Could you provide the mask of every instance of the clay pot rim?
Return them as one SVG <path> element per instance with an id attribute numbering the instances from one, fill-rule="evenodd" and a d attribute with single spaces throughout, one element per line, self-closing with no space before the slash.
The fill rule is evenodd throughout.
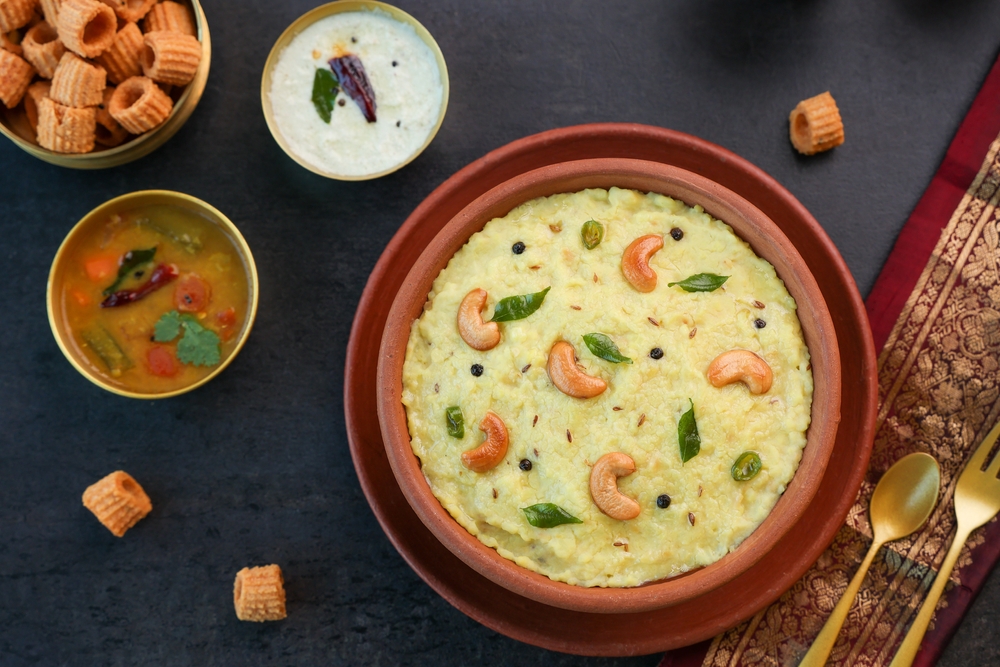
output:
<path id="1" fill-rule="evenodd" d="M 713 181 L 683 169 L 649 161 L 621 158 L 601 158 L 560 163 L 539 168 L 508 180 L 475 199 L 443 227 L 414 264 L 392 303 L 383 333 L 377 374 L 379 422 L 388 459 L 398 485 L 417 516 L 444 546 L 480 574 L 515 593 L 552 606 L 591 613 L 615 613 L 649 611 L 684 602 L 730 582 L 758 562 L 796 524 L 817 491 L 833 448 L 840 416 L 841 383 L 839 349 L 832 319 L 819 286 L 793 244 L 769 218 L 744 198 Z M 691 205 L 700 204 L 706 211 L 730 225 L 761 256 L 773 264 L 799 306 L 800 319 L 812 357 L 815 385 L 812 422 L 799 470 L 769 516 L 738 548 L 713 564 L 683 575 L 630 588 L 586 588 L 553 581 L 509 561 L 471 535 L 446 512 L 431 492 L 410 445 L 401 395 L 402 363 L 412 320 L 421 313 L 432 283 L 454 253 L 488 221 L 537 196 L 615 185 L 670 195 Z"/>

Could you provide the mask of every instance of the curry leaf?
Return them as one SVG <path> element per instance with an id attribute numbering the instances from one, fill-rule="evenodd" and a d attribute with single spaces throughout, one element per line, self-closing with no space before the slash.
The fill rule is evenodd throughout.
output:
<path id="1" fill-rule="evenodd" d="M 131 271 L 143 265 L 152 261 L 158 248 L 155 246 L 148 249 L 138 249 L 129 251 L 125 253 L 120 262 L 118 273 L 115 282 L 103 291 L 103 296 L 109 296 L 115 292 Z"/>
<path id="2" fill-rule="evenodd" d="M 691 401 L 691 408 L 683 414 L 678 424 L 678 437 L 680 454 L 683 464 L 697 455 L 700 451 L 701 438 L 698 432 L 694 411 L 693 401 Z"/>
<path id="3" fill-rule="evenodd" d="M 329 125 L 335 101 L 339 88 L 339 84 L 333 73 L 327 69 L 317 69 L 315 73 L 312 92 L 312 101 L 320 118 Z"/>
<path id="4" fill-rule="evenodd" d="M 529 507 L 521 508 L 530 524 L 535 527 L 544 528 L 549 528 L 568 523 L 583 523 L 581 520 L 573 516 L 560 507 L 552 503 L 541 503 Z"/>
<path id="5" fill-rule="evenodd" d="M 496 304 L 493 317 L 491 321 L 496 322 L 505 322 L 523 319 L 529 316 L 539 309 L 551 287 L 540 292 L 503 298 Z"/>
<path id="6" fill-rule="evenodd" d="M 676 285 L 680 286 L 684 291 L 691 292 L 710 292 L 719 288 L 728 280 L 729 276 L 724 276 L 708 273 L 700 273 L 691 276 L 681 281 L 668 283 L 668 287 Z"/>
<path id="7" fill-rule="evenodd" d="M 620 350 L 611 338 L 602 333 L 590 333 L 583 336 L 584 341 L 588 348 L 595 356 L 614 363 L 632 363 L 632 359 L 621 354 Z"/>

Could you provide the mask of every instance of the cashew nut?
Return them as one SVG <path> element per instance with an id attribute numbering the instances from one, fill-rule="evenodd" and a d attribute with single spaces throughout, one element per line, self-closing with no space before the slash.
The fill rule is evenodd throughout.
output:
<path id="1" fill-rule="evenodd" d="M 641 292 L 650 292 L 655 289 L 657 282 L 657 274 L 649 265 L 649 261 L 652 255 L 663 247 L 663 238 L 658 235 L 647 235 L 635 239 L 625 250 L 622 256 L 622 271 L 625 277 L 634 288 Z"/>
<path id="2" fill-rule="evenodd" d="M 640 514 L 640 506 L 636 501 L 620 492 L 617 486 L 617 478 L 632 474 L 636 469 L 633 459 L 627 455 L 619 452 L 614 452 L 603 455 L 593 466 L 590 478 L 590 490 L 593 501 L 602 512 L 613 519 L 625 521 L 632 519 Z"/>
<path id="3" fill-rule="evenodd" d="M 493 348 L 500 342 L 501 336 L 498 324 L 494 322 L 484 322 L 481 314 L 486 304 L 488 292 L 480 288 L 476 288 L 468 293 L 463 299 L 459 307 L 457 317 L 457 324 L 461 338 L 472 348 L 481 351 L 485 351 Z"/>
<path id="4" fill-rule="evenodd" d="M 600 378 L 587 375 L 577 366 L 576 361 L 575 351 L 572 345 L 564 341 L 557 341 L 550 350 L 547 365 L 547 370 L 551 381 L 560 391 L 569 396 L 579 398 L 592 398 L 604 392 L 608 384 Z"/>
<path id="5" fill-rule="evenodd" d="M 509 440 L 508 432 L 504 423 L 498 415 L 491 411 L 487 412 L 479 424 L 479 429 L 486 433 L 486 440 L 477 448 L 464 452 L 461 456 L 464 465 L 469 469 L 478 473 L 486 472 L 499 464 L 504 458 L 507 452 Z"/>
<path id="6" fill-rule="evenodd" d="M 763 359 L 751 351 L 737 349 L 722 353 L 712 361 L 707 370 L 707 378 L 713 386 L 720 387 L 739 381 L 744 383 L 752 394 L 766 393 L 771 388 L 773 377 L 771 369 Z"/>

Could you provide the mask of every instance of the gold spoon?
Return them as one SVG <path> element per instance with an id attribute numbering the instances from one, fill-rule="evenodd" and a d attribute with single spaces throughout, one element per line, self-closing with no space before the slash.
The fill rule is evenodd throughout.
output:
<path id="1" fill-rule="evenodd" d="M 938 464 L 934 458 L 924 453 L 913 453 L 902 458 L 887 470 L 878 483 L 870 500 L 870 518 L 874 536 L 871 546 L 864 560 L 818 636 L 801 662 L 799 667 L 822 667 L 830 654 L 863 580 L 875 556 L 884 543 L 910 535 L 923 525 L 936 505 L 940 483 L 940 472 Z"/>

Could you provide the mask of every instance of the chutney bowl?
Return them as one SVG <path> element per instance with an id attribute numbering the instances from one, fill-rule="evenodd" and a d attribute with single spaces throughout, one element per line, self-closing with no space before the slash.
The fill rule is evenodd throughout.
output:
<path id="1" fill-rule="evenodd" d="M 199 0 L 179 0 L 192 10 L 198 39 L 202 46 L 202 56 L 193 80 L 178 91 L 172 91 L 173 109 L 167 119 L 157 127 L 114 147 L 96 149 L 87 153 L 73 154 L 56 152 L 39 146 L 22 104 L 11 111 L 0 105 L 0 132 L 27 153 L 45 162 L 63 167 L 87 170 L 117 167 L 137 160 L 156 150 L 176 134 L 191 116 L 198 104 L 206 87 L 211 64 L 212 48 L 208 22 Z"/>
<path id="2" fill-rule="evenodd" d="M 234 223 L 215 207 L 191 195 L 165 190 L 148 190 L 129 193 L 112 199 L 91 210 L 70 230 L 55 254 L 47 280 L 46 301 L 49 324 L 57 345 L 71 365 L 89 381 L 109 392 L 129 398 L 152 400 L 172 397 L 197 389 L 216 377 L 229 366 L 246 344 L 256 316 L 259 294 L 258 274 L 250 247 Z M 72 272 L 80 270 L 72 260 L 73 249 L 81 240 L 94 233 L 94 229 L 117 214 L 121 214 L 146 206 L 164 206 L 177 208 L 206 222 L 219 231 L 241 262 L 246 281 L 246 312 L 240 327 L 234 330 L 232 349 L 206 375 L 180 387 L 149 391 L 132 389 L 107 377 L 108 373 L 96 365 L 86 354 L 81 343 L 73 334 L 63 296 L 59 287 Z"/>
<path id="3" fill-rule="evenodd" d="M 417 259 L 392 302 L 382 336 L 376 380 L 379 423 L 388 460 L 402 493 L 423 524 L 451 552 L 480 575 L 519 595 L 550 606 L 576 611 L 611 614 L 648 611 L 684 603 L 731 582 L 766 557 L 769 550 L 799 522 L 818 488 L 833 450 L 840 418 L 841 384 L 841 360 L 833 320 L 817 281 L 792 243 L 760 210 L 727 188 L 694 173 L 663 164 L 639 160 L 611 158 L 562 162 L 525 173 L 498 185 L 469 204 L 443 227 Z M 457 250 L 490 220 L 502 216 L 520 204 L 538 197 L 586 189 L 618 187 L 663 194 L 704 210 L 729 225 L 760 256 L 771 263 L 798 306 L 798 315 L 810 354 L 815 387 L 806 444 L 795 476 L 764 521 L 735 549 L 712 564 L 675 577 L 626 588 L 581 587 L 559 582 L 515 564 L 484 544 L 457 523 L 434 496 L 410 445 L 405 409 L 402 404 L 402 369 L 412 322 L 420 316 L 434 280 Z"/>
<path id="4" fill-rule="evenodd" d="M 337 0 L 312 9 L 291 23 L 275 42 L 265 63 L 262 75 L 260 92 L 262 109 L 267 126 L 274 140 L 286 155 L 298 164 L 313 173 L 330 179 L 346 181 L 359 181 L 375 179 L 395 172 L 412 162 L 431 144 L 443 123 L 449 102 L 450 86 L 447 64 L 439 46 L 429 31 L 411 15 L 392 5 L 374 0 Z M 442 95 L 440 109 L 434 124 L 427 137 L 418 148 L 389 167 L 365 174 L 348 174 L 329 171 L 311 163 L 298 154 L 281 132 L 276 120 L 271 100 L 271 93 L 274 71 L 283 52 L 299 34 L 317 22 L 334 15 L 351 12 L 367 12 L 385 16 L 413 29 L 416 35 L 429 49 L 435 60 L 441 81 Z"/>

